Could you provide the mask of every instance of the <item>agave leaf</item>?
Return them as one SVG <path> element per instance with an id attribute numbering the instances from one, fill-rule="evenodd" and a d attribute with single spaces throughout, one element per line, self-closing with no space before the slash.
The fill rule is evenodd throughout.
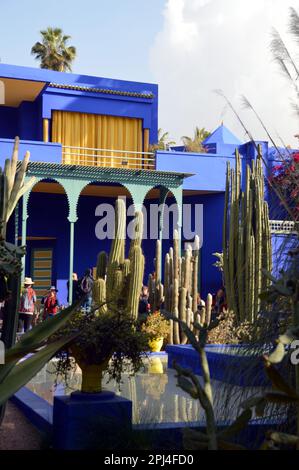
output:
<path id="1" fill-rule="evenodd" d="M 208 332 L 209 331 L 215 328 L 221 323 L 222 319 L 216 319 L 212 321 L 207 328 Z"/>
<path id="2" fill-rule="evenodd" d="M 265 367 L 267 376 L 268 376 L 272 383 L 273 387 L 291 397 L 293 397 L 299 399 L 295 389 L 288 384 L 277 370 L 272 364 L 266 363 Z"/>
<path id="3" fill-rule="evenodd" d="M 183 441 L 184 449 L 191 450 L 200 450 L 207 449 L 208 445 L 208 441 L 209 439 L 207 435 L 197 430 L 188 428 L 183 431 Z"/>
<path id="4" fill-rule="evenodd" d="M 181 388 L 191 396 L 192 398 L 197 399 L 198 397 L 198 393 L 196 388 L 192 382 L 185 377 L 179 375 L 177 378 L 178 382 L 178 386 Z"/>
<path id="5" fill-rule="evenodd" d="M 252 417 L 252 411 L 251 409 L 247 409 L 242 412 L 232 424 L 218 434 L 218 436 L 221 440 L 233 437 L 235 434 L 239 432 L 246 427 L 248 423 Z"/>
<path id="6" fill-rule="evenodd" d="M 209 438 L 205 433 L 200 431 L 196 429 L 188 428 L 187 428 L 183 430 L 183 434 L 184 438 L 189 439 L 201 441 L 206 442 L 208 442 Z"/>
<path id="7" fill-rule="evenodd" d="M 258 405 L 263 401 L 264 401 L 264 397 L 263 396 L 260 396 L 256 397 L 251 397 L 247 399 L 243 402 L 241 404 L 241 408 L 246 409 L 250 408 L 254 408 Z"/>
<path id="8" fill-rule="evenodd" d="M 283 344 L 279 342 L 273 352 L 267 357 L 267 361 L 272 364 L 280 363 L 284 357 L 285 355 L 285 349 Z"/>
<path id="9" fill-rule="evenodd" d="M 269 431 L 267 434 L 267 438 L 276 443 L 279 444 L 294 446 L 299 444 L 299 438 L 298 436 L 284 433 L 275 431 Z"/>
<path id="10" fill-rule="evenodd" d="M 65 309 L 57 315 L 42 322 L 37 325 L 23 335 L 21 340 L 6 352 L 5 358 L 5 362 L 8 363 L 12 361 L 16 361 L 30 352 L 32 352 L 38 348 L 52 335 L 62 327 L 63 327 L 80 305 L 82 300 L 80 300 Z"/>
<path id="11" fill-rule="evenodd" d="M 198 351 L 199 351 L 200 347 L 195 335 L 186 324 L 186 323 L 181 320 L 173 315 L 167 312 L 165 315 L 167 318 L 172 320 L 178 322 L 181 327 L 183 332 L 187 337 L 192 346 Z"/>
<path id="12" fill-rule="evenodd" d="M 265 394 L 265 398 L 268 402 L 272 403 L 281 404 L 290 404 L 299 403 L 299 398 L 298 396 L 296 397 L 280 393 L 278 393 L 272 392 L 274 393 L 269 393 Z"/>
<path id="13" fill-rule="evenodd" d="M 277 279 L 271 274 L 272 273 L 266 270 L 267 269 L 262 268 L 262 272 L 264 275 L 266 277 L 274 283 L 278 282 L 277 281 Z"/>
<path id="14" fill-rule="evenodd" d="M 4 404 L 11 396 L 23 386 L 27 384 L 60 349 L 80 334 L 80 331 L 76 334 L 69 337 L 65 337 L 55 341 L 47 345 L 27 359 L 17 365 L 15 365 L 5 379 L 0 385 L 0 405 Z"/>
<path id="15" fill-rule="evenodd" d="M 285 345 L 287 345 L 289 344 L 299 336 L 299 327 L 291 327 L 282 335 L 280 335 L 278 341 Z"/>
<path id="16" fill-rule="evenodd" d="M 217 441 L 219 449 L 224 450 L 248 450 L 246 447 L 239 444 L 234 443 L 225 441 L 220 439 L 220 440 Z"/>
<path id="17" fill-rule="evenodd" d="M 265 413 L 265 409 L 267 404 L 267 401 L 264 396 L 263 400 L 262 400 L 256 405 L 255 410 L 257 417 L 263 417 Z"/>

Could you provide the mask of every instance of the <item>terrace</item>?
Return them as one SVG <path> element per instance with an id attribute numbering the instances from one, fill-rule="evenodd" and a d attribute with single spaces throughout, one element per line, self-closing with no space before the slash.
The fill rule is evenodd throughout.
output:
<path id="1" fill-rule="evenodd" d="M 120 150 L 89 147 L 65 146 L 59 143 L 24 140 L 20 140 L 20 155 L 24 155 L 27 150 L 30 151 L 30 162 L 56 163 L 69 165 L 92 166 L 96 171 L 96 168 L 109 168 L 139 170 L 149 170 L 163 172 L 188 173 L 194 175 L 184 181 L 183 190 L 189 190 L 215 191 L 220 192 L 225 190 L 225 181 L 226 163 L 229 159 L 232 168 L 234 165 L 234 156 L 230 157 L 216 154 L 201 154 L 172 151 L 161 151 L 151 152 Z M 0 138 L 0 152 L 1 158 L 0 165 L 4 165 L 4 159 L 11 154 L 13 146 L 13 139 L 8 139 Z M 211 173 L 211 165 L 213 165 L 213 170 Z"/>

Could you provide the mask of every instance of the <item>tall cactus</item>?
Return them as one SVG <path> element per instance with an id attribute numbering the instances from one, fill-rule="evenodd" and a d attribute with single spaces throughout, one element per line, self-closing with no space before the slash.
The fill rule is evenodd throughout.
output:
<path id="1" fill-rule="evenodd" d="M 207 316 L 206 315 L 204 309 L 201 315 L 198 310 L 197 300 L 198 294 L 199 246 L 199 236 L 195 237 L 194 245 L 192 250 L 191 245 L 187 245 L 185 255 L 181 257 L 179 254 L 179 236 L 177 230 L 174 230 L 173 245 L 165 256 L 164 265 L 164 286 L 161 281 L 158 272 L 160 268 L 159 263 L 157 260 L 160 255 L 161 246 L 160 241 L 157 241 L 156 249 L 155 270 L 155 279 L 151 274 L 149 277 L 149 288 L 150 302 L 155 308 L 160 305 L 163 297 L 164 299 L 164 310 L 171 313 L 175 317 L 187 323 L 190 329 L 194 330 L 193 322 L 202 324 L 206 322 L 206 318 L 210 321 L 211 315 L 211 307 Z M 187 344 L 187 337 L 180 327 L 178 322 L 170 320 L 170 325 L 169 344 Z"/>
<path id="2" fill-rule="evenodd" d="M 101 251 L 98 255 L 97 260 L 97 264 L 96 277 L 104 279 L 106 274 L 107 262 L 107 255 L 105 251 Z"/>
<path id="3" fill-rule="evenodd" d="M 254 322 L 261 308 L 261 303 L 259 295 L 268 285 L 268 280 L 262 276 L 263 269 L 271 271 L 272 257 L 271 240 L 269 226 L 268 206 L 264 199 L 264 179 L 262 165 L 261 148 L 259 147 L 256 161 L 246 167 L 246 178 L 243 192 L 241 188 L 242 184 L 241 159 L 237 150 L 235 156 L 235 170 L 231 170 L 228 163 L 227 168 L 223 231 L 223 274 L 229 308 L 234 311 L 239 322 L 246 321 Z"/>
<path id="4" fill-rule="evenodd" d="M 144 271 L 144 258 L 141 247 L 143 224 L 143 216 L 142 212 L 136 212 L 134 220 L 134 236 L 131 241 L 129 253 L 129 258 L 125 260 L 125 241 L 126 219 L 126 209 L 124 201 L 121 199 L 116 200 L 115 223 L 115 234 L 108 258 L 104 251 L 100 252 L 97 259 L 97 265 L 96 278 L 93 289 L 93 300 L 95 307 L 105 302 L 108 302 L 99 308 L 98 314 L 100 314 L 110 309 L 125 308 L 135 320 L 138 315 L 139 300 L 143 281 Z"/>

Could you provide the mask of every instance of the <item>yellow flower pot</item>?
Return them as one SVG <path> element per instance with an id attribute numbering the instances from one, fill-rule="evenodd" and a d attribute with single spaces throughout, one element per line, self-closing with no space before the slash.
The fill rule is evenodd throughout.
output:
<path id="1" fill-rule="evenodd" d="M 149 367 L 148 372 L 151 374 L 163 374 L 163 365 L 161 359 L 158 357 L 154 357 L 149 359 Z"/>
<path id="2" fill-rule="evenodd" d="M 159 338 L 151 340 L 150 339 L 149 344 L 151 352 L 160 352 L 163 345 L 163 338 Z"/>

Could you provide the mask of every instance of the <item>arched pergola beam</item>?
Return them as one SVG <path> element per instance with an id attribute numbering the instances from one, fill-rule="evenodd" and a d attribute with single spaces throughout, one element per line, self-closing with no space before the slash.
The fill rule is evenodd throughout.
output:
<path id="1" fill-rule="evenodd" d="M 112 168 L 104 168 L 74 165 L 66 165 L 50 163 L 34 162 L 30 162 L 28 166 L 28 177 L 36 176 L 38 182 L 47 179 L 53 180 L 60 184 L 64 189 L 67 198 L 68 206 L 68 220 L 70 224 L 70 250 L 69 273 L 69 302 L 72 298 L 72 282 L 74 251 L 74 225 L 78 219 L 77 208 L 80 195 L 84 188 L 92 183 L 110 183 L 119 184 L 126 188 L 131 195 L 135 211 L 142 210 L 145 199 L 150 190 L 158 186 L 165 188 L 166 194 L 162 191 L 164 197 L 166 197 L 168 192 L 172 193 L 178 205 L 178 218 L 179 236 L 181 231 L 182 209 L 182 186 L 183 180 L 187 175 L 180 173 L 155 171 L 149 170 L 140 170 Z M 26 245 L 26 239 L 28 212 L 28 203 L 31 190 L 23 195 L 22 230 L 22 244 Z M 23 271 L 22 273 L 23 279 L 25 274 L 25 257 L 23 260 Z"/>

